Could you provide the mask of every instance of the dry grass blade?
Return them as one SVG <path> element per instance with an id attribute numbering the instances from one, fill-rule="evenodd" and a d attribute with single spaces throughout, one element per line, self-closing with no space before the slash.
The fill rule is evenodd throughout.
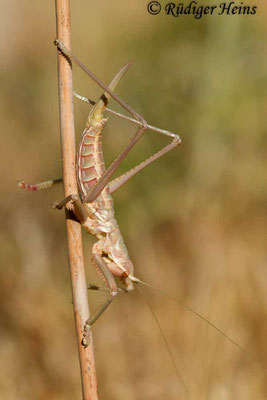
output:
<path id="1" fill-rule="evenodd" d="M 66 217 L 69 260 L 71 280 L 76 331 L 77 335 L 82 382 L 83 396 L 83 400 L 95 400 L 98 398 L 97 393 L 95 366 L 92 341 L 91 336 L 90 344 L 86 349 L 82 344 L 83 330 L 84 324 L 89 316 L 86 281 L 85 277 L 83 259 L 81 231 L 80 225 L 72 219 L 69 211 L 66 211 Z M 77 187 L 75 175 L 75 136 L 73 110 L 73 100 L 72 75 L 71 66 L 64 56 L 59 53 L 58 58 L 59 95 L 61 142 L 64 190 L 65 196 L 72 194 L 77 193 Z M 57 37 L 70 48 L 70 9 L 68 0 L 56 0 Z"/>

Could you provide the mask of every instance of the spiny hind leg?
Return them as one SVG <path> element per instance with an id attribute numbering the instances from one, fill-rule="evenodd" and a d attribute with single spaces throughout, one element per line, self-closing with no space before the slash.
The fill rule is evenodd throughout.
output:
<path id="1" fill-rule="evenodd" d="M 174 137 L 173 141 L 169 144 L 136 166 L 131 169 L 113 180 L 109 182 L 107 186 L 109 187 L 111 193 L 115 192 L 115 191 L 135 175 L 151 164 L 153 162 L 161 157 L 173 149 L 181 143 L 180 139 L 177 135 L 177 137 Z"/>

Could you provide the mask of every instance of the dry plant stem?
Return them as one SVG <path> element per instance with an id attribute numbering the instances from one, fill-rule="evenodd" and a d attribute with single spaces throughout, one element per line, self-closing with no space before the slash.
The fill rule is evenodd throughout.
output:
<path id="1" fill-rule="evenodd" d="M 89 313 L 86 282 L 84 269 L 81 230 L 80 224 L 71 218 L 71 212 L 67 210 L 66 215 L 69 260 L 76 331 L 77 335 L 82 384 L 83 400 L 98 400 L 95 367 L 92 340 L 91 336 L 89 346 L 85 348 L 82 344 L 84 323 L 89 317 Z M 72 74 L 71 66 L 64 56 L 58 54 L 59 97 L 60 121 L 61 141 L 63 172 L 64 193 L 65 197 L 71 194 L 77 193 L 77 187 L 75 173 L 75 136 L 73 110 L 73 97 Z M 56 0 L 56 9 L 57 37 L 69 48 L 71 48 L 70 35 L 70 15 L 69 0 Z"/>

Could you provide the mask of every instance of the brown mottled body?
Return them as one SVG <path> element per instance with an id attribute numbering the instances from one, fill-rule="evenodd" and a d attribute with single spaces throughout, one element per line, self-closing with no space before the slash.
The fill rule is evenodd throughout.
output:
<path id="1" fill-rule="evenodd" d="M 74 56 L 62 43 L 57 40 L 56 44 L 62 53 L 76 62 L 105 92 L 97 102 L 89 101 L 94 106 L 89 114 L 78 149 L 76 163 L 76 172 L 79 195 L 71 194 L 53 207 L 60 209 L 65 206 L 68 202 L 72 202 L 76 218 L 89 233 L 95 236 L 99 240 L 93 245 L 92 254 L 92 261 L 96 271 L 104 283 L 104 286 L 88 285 L 89 289 L 96 290 L 100 289 L 109 292 L 109 296 L 85 324 L 83 343 L 86 347 L 89 343 L 88 331 L 93 324 L 101 315 L 119 292 L 123 290 L 127 292 L 133 290 L 133 284 L 142 282 L 133 275 L 133 266 L 114 215 L 113 201 L 111 195 L 115 191 L 132 177 L 181 143 L 179 136 L 168 131 L 147 124 L 144 118 L 117 96 L 113 91 L 119 81 L 131 66 L 131 62 L 124 65 L 114 77 L 109 86 L 105 85 Z M 107 121 L 103 115 L 111 96 L 135 118 L 130 118 L 111 110 L 108 110 L 139 125 L 138 130 L 127 145 L 109 167 L 105 168 L 102 149 L 102 131 Z M 112 176 L 126 156 L 141 138 L 146 130 L 151 130 L 172 137 L 172 142 L 130 170 L 110 181 Z M 61 178 L 32 185 L 21 181 L 18 186 L 32 191 L 46 188 L 63 181 Z M 124 289 L 118 288 L 114 277 L 120 277 L 124 285 Z"/>
<path id="2" fill-rule="evenodd" d="M 133 275 L 133 266 L 114 215 L 113 201 L 111 195 L 115 191 L 132 177 L 181 143 L 181 139 L 177 134 L 149 125 L 139 114 L 116 95 L 112 92 L 118 82 L 128 69 L 131 63 L 126 64 L 116 75 L 109 86 L 105 85 L 89 70 L 60 42 L 56 39 L 55 43 L 63 54 L 77 63 L 105 92 L 96 103 L 79 95 L 76 96 L 94 105 L 89 115 L 78 149 L 76 164 L 77 182 L 80 194 L 71 194 L 53 207 L 60 209 L 72 201 L 75 216 L 90 234 L 94 235 L 98 240 L 94 245 L 92 252 L 93 264 L 104 283 L 104 287 L 92 284 L 87 287 L 93 290 L 104 290 L 109 292 L 109 296 L 105 301 L 85 323 L 82 343 L 86 347 L 90 342 L 88 333 L 92 325 L 101 315 L 109 305 L 117 294 L 122 290 L 117 287 L 114 276 L 120 277 L 125 285 L 125 291 L 132 291 L 133 283 L 137 284 L 141 283 L 152 288 Z M 102 131 L 107 121 L 102 115 L 105 110 L 141 126 L 128 144 L 108 168 L 105 168 L 102 149 Z M 141 137 L 146 130 L 157 132 L 172 137 L 172 142 L 139 164 L 115 179 L 109 181 L 117 168 Z M 61 183 L 63 178 L 59 178 L 35 184 L 29 184 L 24 181 L 18 182 L 19 187 L 31 191 L 36 191 L 48 188 L 57 183 Z M 236 347 L 248 356 L 246 351 L 222 331 L 200 314 L 176 299 L 172 298 L 204 321 L 226 338 Z M 111 97 L 135 118 L 131 118 L 107 108 L 108 101 Z"/>
<path id="3" fill-rule="evenodd" d="M 126 290 L 129 291 L 133 289 L 133 282 L 126 277 L 133 274 L 133 265 L 130 259 L 114 214 L 113 200 L 108 185 L 102 191 L 95 201 L 91 203 L 84 203 L 84 205 L 89 217 L 82 225 L 86 228 L 88 232 L 100 239 L 93 247 L 93 253 L 102 257 L 107 266 L 113 275 L 120 277 L 124 282 Z M 78 148 L 76 164 L 77 181 L 81 200 L 84 201 L 87 194 L 97 182 L 99 178 L 103 175 L 105 168 L 102 149 L 102 131 L 106 123 L 107 119 L 103 118 L 98 122 L 92 119 L 87 122 L 87 126 L 82 135 L 81 141 Z"/>

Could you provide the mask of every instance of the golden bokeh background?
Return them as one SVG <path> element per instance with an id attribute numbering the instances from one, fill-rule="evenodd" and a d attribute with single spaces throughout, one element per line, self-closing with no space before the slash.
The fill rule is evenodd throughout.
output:
<path id="1" fill-rule="evenodd" d="M 179 133 L 184 144 L 149 167 L 114 194 L 116 215 L 133 261 L 136 276 L 182 301 L 209 320 L 246 350 L 256 363 L 199 318 L 158 292 L 142 288 L 161 324 L 182 379 L 178 378 L 157 325 L 139 292 L 119 296 L 93 328 L 100 400 L 156 400 L 246 400 L 267 398 L 266 372 L 267 358 L 266 335 L 267 289 L 267 147 L 266 122 L 267 44 L 266 5 L 255 0 L 258 10 L 255 16 L 205 16 L 198 21 L 191 16 L 148 15 L 146 1 L 126 2 L 121 0 L 96 2 L 72 1 L 72 51 L 103 81 L 108 82 L 122 65 L 132 58 L 135 62 L 117 89 L 117 93 L 144 116 L 152 124 Z M 69 280 L 64 214 L 50 209 L 50 203 L 62 199 L 62 188 L 58 186 L 46 192 L 29 193 L 18 189 L 15 181 L 23 179 L 34 182 L 61 176 L 58 111 L 56 50 L 52 43 L 55 38 L 54 2 L 30 2 L 14 0 L 0 3 L 1 88 L 0 99 L 2 138 L 0 163 L 1 169 L 1 297 L 0 386 L 1 398 L 8 400 L 60 400 L 81 398 L 80 379 Z M 111 116 L 104 133 L 104 149 L 107 166 L 133 134 L 135 126 Z M 120 173 L 134 165 L 167 143 L 168 139 L 150 131 L 120 168 Z M 81 94 L 96 99 L 102 92 L 85 74 L 74 67 L 74 87 Z M 75 100 L 75 117 L 77 142 L 89 110 L 87 105 Z M 90 249 L 95 239 L 84 234 L 85 260 L 89 281 L 97 279 L 90 271 Z M 91 309 L 100 301 L 98 293 L 90 293 Z M 121 109 L 112 101 L 113 109 Z"/>

